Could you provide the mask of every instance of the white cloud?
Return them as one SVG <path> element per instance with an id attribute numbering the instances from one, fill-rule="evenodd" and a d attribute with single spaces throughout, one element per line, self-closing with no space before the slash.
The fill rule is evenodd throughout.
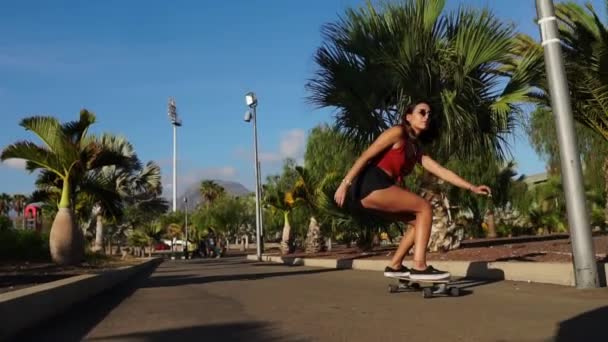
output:
<path id="1" fill-rule="evenodd" d="M 259 153 L 259 159 L 261 163 L 267 162 L 269 163 L 280 162 L 287 158 L 295 159 L 299 164 L 303 164 L 303 159 L 306 142 L 306 135 L 304 130 L 300 129 L 293 129 L 281 133 L 278 151 L 272 152 L 265 151 Z M 253 160 L 253 150 L 248 151 L 240 146 L 235 152 L 237 156 L 251 160 Z"/>
<path id="2" fill-rule="evenodd" d="M 177 188 L 177 192 L 179 196 L 188 188 L 204 179 L 235 180 L 238 173 L 235 167 L 228 166 L 224 166 L 222 167 L 202 168 L 196 169 L 192 169 L 181 172 L 178 167 Z M 171 169 L 167 167 L 167 171 L 163 173 L 163 192 L 168 196 L 172 191 L 172 178 Z"/>
<path id="3" fill-rule="evenodd" d="M 0 165 L 3 165 L 12 168 L 16 169 L 25 170 L 26 164 L 26 160 L 17 158 L 12 158 L 4 161 L 0 163 Z"/>
<path id="4" fill-rule="evenodd" d="M 303 155 L 306 141 L 305 136 L 305 132 L 300 129 L 295 129 L 284 133 L 282 135 L 280 143 L 280 152 L 281 156 L 286 157 L 297 159 L 299 157 Z"/>
<path id="5" fill-rule="evenodd" d="M 282 159 L 281 155 L 277 153 L 267 152 L 263 152 L 259 154 L 259 159 L 261 163 L 266 162 L 274 162 L 281 161 Z"/>

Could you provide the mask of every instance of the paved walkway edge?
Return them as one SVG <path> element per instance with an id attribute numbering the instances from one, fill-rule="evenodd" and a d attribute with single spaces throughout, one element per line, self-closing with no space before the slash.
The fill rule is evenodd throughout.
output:
<path id="1" fill-rule="evenodd" d="M 154 267 L 162 262 L 162 258 L 151 258 L 133 266 L 127 266 L 97 274 L 80 275 L 5 293 L 0 295 L 0 315 L 2 322 L 0 326 L 0 340 L 4 340 L 9 338 L 24 329 L 62 312 L 74 304 L 104 291 L 126 280 L 140 272 Z"/>
<path id="2" fill-rule="evenodd" d="M 470 277 L 482 279 L 524 281 L 570 286 L 575 286 L 574 270 L 572 264 L 568 263 L 507 262 L 457 261 L 437 261 L 433 260 L 432 265 L 439 269 L 445 270 L 458 277 Z M 288 265 L 302 265 L 314 267 L 379 271 L 383 271 L 389 260 L 374 260 L 364 259 L 344 260 L 313 258 L 285 257 L 280 256 L 262 255 L 262 261 L 280 263 Z M 608 270 L 608 263 L 598 263 L 598 268 L 601 286 L 606 286 Z M 257 261 L 257 255 L 247 255 L 247 259 Z"/>

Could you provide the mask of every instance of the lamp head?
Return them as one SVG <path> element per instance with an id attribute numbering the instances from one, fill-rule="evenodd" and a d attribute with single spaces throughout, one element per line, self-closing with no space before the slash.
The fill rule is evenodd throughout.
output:
<path id="1" fill-rule="evenodd" d="M 257 104 L 257 99 L 254 92 L 248 92 L 245 96 L 247 106 L 251 107 L 255 107 Z"/>
<path id="2" fill-rule="evenodd" d="M 252 118 L 253 115 L 252 115 L 251 111 L 247 110 L 244 116 L 244 121 L 246 122 L 250 122 Z"/>

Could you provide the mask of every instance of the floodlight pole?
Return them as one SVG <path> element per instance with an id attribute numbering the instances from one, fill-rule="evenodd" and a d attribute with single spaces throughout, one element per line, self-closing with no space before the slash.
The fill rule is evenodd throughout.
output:
<path id="1" fill-rule="evenodd" d="M 582 289 L 599 287 L 597 268 L 597 264 L 585 200 L 580 158 L 574 129 L 570 97 L 562 55 L 557 21 L 552 0 L 536 0 L 537 13 L 541 36 L 541 43 L 544 49 L 545 66 L 549 86 L 552 110 L 555 117 L 558 141 L 560 149 L 561 169 L 567 209 L 571 243 L 572 247 L 573 263 L 576 287 Z"/>

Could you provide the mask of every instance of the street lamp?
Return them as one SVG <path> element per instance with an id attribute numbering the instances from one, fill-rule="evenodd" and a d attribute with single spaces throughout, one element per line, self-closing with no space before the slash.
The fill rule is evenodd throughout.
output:
<path id="1" fill-rule="evenodd" d="M 256 252 L 258 261 L 261 261 L 261 255 L 263 251 L 263 246 L 262 222 L 261 199 L 260 176 L 259 164 L 257 130 L 257 116 L 256 109 L 258 101 L 254 93 L 249 91 L 245 96 L 246 104 L 250 109 L 245 114 L 244 121 L 249 122 L 253 119 L 254 139 L 254 166 L 256 181 L 256 187 L 255 191 L 256 199 Z"/>
<path id="2" fill-rule="evenodd" d="M 185 256 L 187 260 L 189 258 L 188 249 L 188 200 L 187 196 L 184 196 L 185 210 Z"/>
<path id="3" fill-rule="evenodd" d="M 563 180 L 570 232 L 576 288 L 599 288 L 598 272 L 590 226 L 588 221 L 581 167 L 572 117 L 571 104 L 562 56 L 561 45 L 557 21 L 552 0 L 536 0 L 537 13 L 541 36 L 541 44 L 544 49 L 545 66 L 550 93 L 552 111 L 555 117 Z"/>
<path id="4" fill-rule="evenodd" d="M 172 207 L 174 213 L 177 209 L 177 174 L 176 169 L 177 161 L 176 163 L 177 149 L 177 127 L 182 126 L 181 119 L 178 118 L 175 101 L 171 96 L 168 104 L 168 115 L 170 119 L 171 123 L 173 127 L 173 184 L 172 188 L 173 194 L 173 198 Z"/>

